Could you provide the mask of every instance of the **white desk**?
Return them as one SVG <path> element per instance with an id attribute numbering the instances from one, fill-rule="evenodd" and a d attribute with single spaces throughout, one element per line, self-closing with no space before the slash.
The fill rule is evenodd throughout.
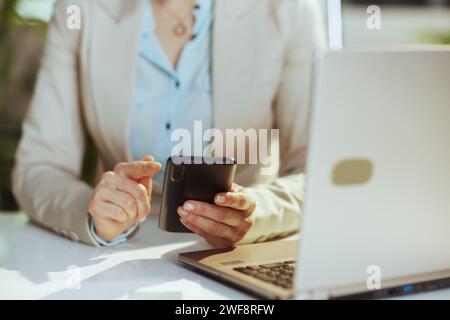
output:
<path id="1" fill-rule="evenodd" d="M 128 243 L 112 248 L 97 248 L 73 242 L 29 223 L 24 214 L 0 214 L 0 299 L 24 298 L 29 299 L 125 299 L 129 298 L 170 299 L 248 299 L 252 297 L 187 269 L 177 264 L 177 252 L 205 249 L 208 245 L 193 234 L 171 234 L 159 231 L 154 218 L 144 223 L 136 239 Z M 77 286 L 77 278 L 82 279 L 78 290 Z M 75 265 L 80 269 L 72 269 Z M 148 293 L 142 294 L 142 290 Z"/>
<path id="2" fill-rule="evenodd" d="M 188 234 L 169 234 L 158 230 L 155 219 L 151 219 L 144 223 L 137 238 L 133 241 L 113 248 L 96 248 L 71 241 L 28 223 L 27 218 L 22 214 L 0 214 L 0 299 L 125 299 L 130 298 L 165 299 L 251 299 L 252 297 L 180 266 L 176 261 L 178 252 L 207 248 L 206 244 L 194 235 Z M 450 299 L 450 289 L 410 297 L 413 299 Z"/>

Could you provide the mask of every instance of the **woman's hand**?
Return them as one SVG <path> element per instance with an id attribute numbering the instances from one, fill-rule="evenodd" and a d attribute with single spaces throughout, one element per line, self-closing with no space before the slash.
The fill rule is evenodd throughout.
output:
<path id="1" fill-rule="evenodd" d="M 150 212 L 150 208 L 152 188 L 152 179 L 161 169 L 161 165 L 155 161 L 153 157 L 146 157 L 141 161 L 126 163 L 120 163 L 115 166 L 114 170 L 104 173 L 100 182 L 96 187 L 88 208 L 89 213 L 92 217 L 97 235 L 106 241 L 112 241 L 135 224 L 141 222 L 146 219 Z"/>
<path id="2" fill-rule="evenodd" d="M 213 247 L 220 248 L 232 247 L 243 239 L 252 226 L 251 216 L 256 207 L 256 202 L 250 195 L 246 194 L 243 187 L 233 184 L 232 190 L 229 192 L 217 194 L 214 200 L 216 204 L 212 204 L 191 200 L 186 202 L 178 208 L 181 223 L 189 229 L 207 240 Z"/>

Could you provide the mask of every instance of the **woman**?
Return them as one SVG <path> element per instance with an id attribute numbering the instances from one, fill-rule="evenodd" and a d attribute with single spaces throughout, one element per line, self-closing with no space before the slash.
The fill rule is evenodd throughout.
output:
<path id="1" fill-rule="evenodd" d="M 134 0 L 102 0 L 96 1 L 60 0 L 49 28 L 46 48 L 31 109 L 25 122 L 13 177 L 15 194 L 21 206 L 33 221 L 72 239 L 94 245 L 113 245 L 131 239 L 152 210 L 157 213 L 162 188 L 161 165 L 171 153 L 170 135 L 176 128 L 184 128 L 192 132 L 194 121 L 201 121 L 205 128 L 228 129 L 280 129 L 279 145 L 280 167 L 277 177 L 259 175 L 259 166 L 242 165 L 238 167 L 235 184 L 230 192 L 217 195 L 213 205 L 190 200 L 178 209 L 180 221 L 215 247 L 227 247 L 243 243 L 266 241 L 298 231 L 300 225 L 312 58 L 315 50 L 325 42 L 317 0 Z M 80 171 L 86 133 L 91 136 L 98 150 L 104 173 L 94 190 L 80 180 Z M 68 6 L 77 5 L 81 13 L 81 29 L 70 28 Z"/>

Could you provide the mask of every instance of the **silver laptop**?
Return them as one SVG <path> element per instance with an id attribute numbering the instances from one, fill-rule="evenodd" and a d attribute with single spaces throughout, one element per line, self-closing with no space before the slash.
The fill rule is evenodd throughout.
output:
<path id="1" fill-rule="evenodd" d="M 307 184 L 304 208 L 305 216 L 299 241 L 279 241 L 241 246 L 233 249 L 211 250 L 179 254 L 179 261 L 264 298 L 366 298 L 415 293 L 450 286 L 450 49 L 435 49 L 374 51 L 354 50 L 318 54 L 316 62 L 311 127 L 307 168 Z"/>

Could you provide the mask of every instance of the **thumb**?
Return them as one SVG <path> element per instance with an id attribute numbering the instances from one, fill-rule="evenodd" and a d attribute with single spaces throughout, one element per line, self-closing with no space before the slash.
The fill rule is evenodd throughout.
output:
<path id="1" fill-rule="evenodd" d="M 231 187 L 231 190 L 229 191 L 234 192 L 239 192 L 243 190 L 244 188 L 244 187 L 239 185 L 235 183 L 233 183 Z"/>
<path id="2" fill-rule="evenodd" d="M 152 178 L 150 177 L 145 177 L 140 179 L 139 178 L 138 183 L 139 183 L 145 186 L 147 190 L 149 197 L 151 196 L 152 188 Z"/>

